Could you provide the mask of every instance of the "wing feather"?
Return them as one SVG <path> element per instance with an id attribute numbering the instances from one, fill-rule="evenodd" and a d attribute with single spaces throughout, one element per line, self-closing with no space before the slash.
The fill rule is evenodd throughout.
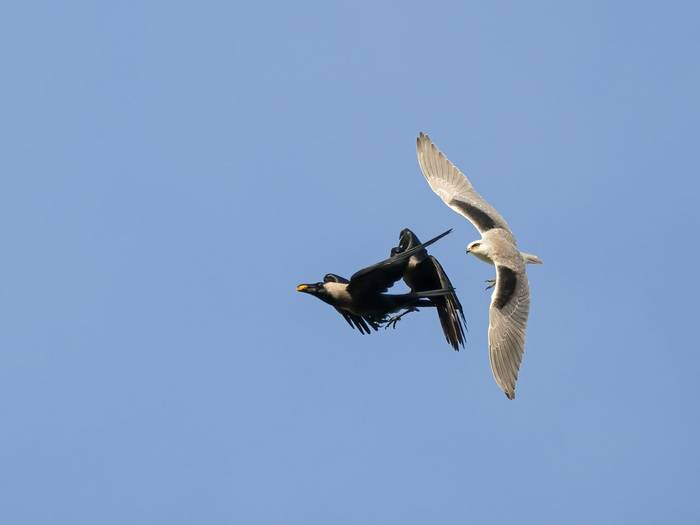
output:
<path id="1" fill-rule="evenodd" d="M 504 276 L 509 274 L 503 271 L 504 266 L 497 265 L 497 280 L 490 307 L 488 336 L 489 342 L 489 358 L 493 374 L 497 383 L 509 399 L 514 399 L 519 369 L 524 353 L 525 335 L 530 303 L 528 282 L 524 267 L 517 270 L 507 269 L 515 273 L 517 281 L 513 290 L 507 290 L 503 288 L 513 285 Z M 502 302 L 505 293 L 510 293 L 507 302 Z"/>
<path id="2" fill-rule="evenodd" d="M 501 215 L 476 192 L 467 177 L 436 147 L 427 134 L 421 132 L 417 140 L 417 157 L 422 172 L 431 188 L 443 201 L 448 206 L 471 222 L 481 234 L 493 228 L 502 228 L 510 232 L 510 228 Z"/>
<path id="3" fill-rule="evenodd" d="M 350 326 L 353 329 L 357 328 L 362 335 L 371 333 L 370 327 L 377 332 L 379 325 L 374 321 L 348 312 L 336 307 L 336 309 Z"/>

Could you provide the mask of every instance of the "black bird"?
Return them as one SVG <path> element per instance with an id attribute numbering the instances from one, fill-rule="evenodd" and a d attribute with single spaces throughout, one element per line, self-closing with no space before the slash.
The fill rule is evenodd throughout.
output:
<path id="1" fill-rule="evenodd" d="M 295 290 L 313 295 L 336 308 L 350 325 L 357 328 L 362 333 L 370 333 L 369 326 L 376 331 L 380 324 L 388 322 L 388 314 L 405 309 L 411 310 L 420 307 L 434 306 L 430 299 L 452 293 L 452 288 L 426 290 L 401 294 L 386 294 L 387 289 L 403 277 L 408 262 L 412 256 L 451 232 L 449 230 L 423 244 L 419 244 L 376 264 L 358 271 L 348 280 L 335 274 L 327 274 L 322 282 L 298 285 Z"/>
<path id="2" fill-rule="evenodd" d="M 403 280 L 415 294 L 428 290 L 443 289 L 453 290 L 450 293 L 438 296 L 433 296 L 428 299 L 437 310 L 443 332 L 448 343 L 458 352 L 460 346 L 464 346 L 465 338 L 462 320 L 466 324 L 461 305 L 450 281 L 438 260 L 427 252 L 415 234 L 409 229 L 404 229 L 400 232 L 399 245 L 391 250 L 392 257 L 398 257 L 408 252 L 412 253 L 404 268 Z M 416 310 L 414 306 L 402 314 L 389 319 L 388 325 L 396 326 L 396 322 L 404 315 Z M 421 247 L 419 251 L 414 251 L 417 247 Z"/>

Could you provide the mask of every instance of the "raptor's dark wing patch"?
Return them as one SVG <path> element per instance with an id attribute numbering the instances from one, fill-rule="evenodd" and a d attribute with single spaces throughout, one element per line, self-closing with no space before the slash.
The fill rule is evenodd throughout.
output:
<path id="1" fill-rule="evenodd" d="M 518 282 L 518 278 L 515 271 L 505 266 L 496 266 L 497 272 L 496 287 L 492 305 L 500 310 L 508 304 L 514 295 Z"/>
<path id="2" fill-rule="evenodd" d="M 470 218 L 475 224 L 478 230 L 483 233 L 498 226 L 491 216 L 481 209 L 464 201 L 455 198 L 450 201 L 450 206 L 457 209 L 462 213 Z"/>

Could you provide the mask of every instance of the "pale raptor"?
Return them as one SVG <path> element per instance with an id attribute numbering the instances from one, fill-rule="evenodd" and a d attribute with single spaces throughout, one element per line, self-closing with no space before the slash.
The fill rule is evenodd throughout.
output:
<path id="1" fill-rule="evenodd" d="M 497 277 L 492 282 L 495 288 L 490 302 L 488 340 L 490 365 L 496 382 L 510 400 L 515 398 L 515 387 L 524 351 L 526 326 L 528 318 L 530 302 L 526 263 L 542 264 L 541 259 L 535 255 L 519 252 L 515 239 L 508 225 L 498 212 L 477 193 L 468 179 L 432 142 L 427 134 L 421 133 L 417 139 L 417 156 L 421 169 L 431 188 L 451 209 L 463 216 L 473 224 L 481 235 L 481 239 L 470 243 L 467 248 L 467 252 L 486 262 L 495 265 Z"/>

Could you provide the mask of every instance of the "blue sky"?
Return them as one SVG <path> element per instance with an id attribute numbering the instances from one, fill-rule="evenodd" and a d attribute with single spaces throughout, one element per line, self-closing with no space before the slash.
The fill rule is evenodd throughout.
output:
<path id="1" fill-rule="evenodd" d="M 267 523 L 697 523 L 700 426 L 695 385 L 700 359 L 696 340 L 698 235 L 699 8 L 692 2 L 176 2 L 16 2 L 1 9 L 0 44 L 2 59 L 0 217 L 3 281 L 0 291 L 0 522 L 11 523 L 121 524 Z M 413 140 L 425 130 L 512 225 L 522 249 L 541 255 L 546 265 L 530 268 L 532 307 L 516 402 L 507 401 L 491 378 L 486 351 L 489 267 L 465 255 L 464 248 L 478 234 L 431 193 L 416 164 Z M 293 290 L 297 283 L 319 280 L 327 271 L 347 275 L 388 255 L 404 226 L 426 239 L 450 227 L 455 231 L 432 248 L 456 286 L 469 323 L 468 348 L 455 354 L 443 340 L 434 311 L 410 315 L 395 330 L 360 337 L 329 306 Z"/>

